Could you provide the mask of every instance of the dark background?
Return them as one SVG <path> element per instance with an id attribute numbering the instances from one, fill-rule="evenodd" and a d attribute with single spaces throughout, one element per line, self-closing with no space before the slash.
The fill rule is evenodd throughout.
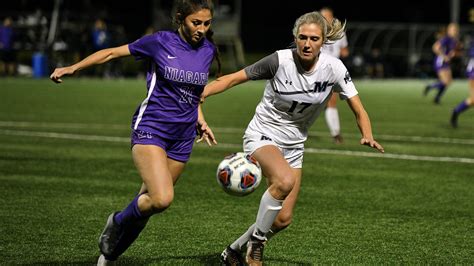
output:
<path id="1" fill-rule="evenodd" d="M 285 46 L 292 39 L 291 30 L 294 22 L 299 15 L 313 10 L 317 10 L 324 6 L 333 7 L 336 16 L 342 20 L 347 20 L 348 24 L 352 22 L 391 22 L 414 23 L 450 23 L 450 0 L 414 1 L 321 1 L 299 0 L 272 1 L 268 0 L 242 0 L 241 35 L 246 51 L 265 51 L 278 49 Z M 95 0 L 75 1 L 63 0 L 61 6 L 61 14 L 60 19 L 74 21 L 81 20 L 92 25 L 94 19 L 98 17 L 104 18 L 109 25 L 120 25 L 124 27 L 126 36 L 124 40 L 131 41 L 141 36 L 147 27 L 153 24 L 153 10 L 154 2 L 150 0 L 127 1 Z M 47 16 L 53 8 L 54 1 L 50 0 L 37 1 L 27 0 L 18 0 L 16 1 L 2 1 L 0 17 L 11 16 L 16 17 L 33 12 L 40 7 Z M 460 0 L 460 24 L 468 24 L 468 10 L 474 7 L 474 0 Z M 161 7 L 171 8 L 172 1 L 159 1 Z M 232 1 L 216 0 L 217 4 L 224 4 Z M 159 18 L 164 21 L 169 18 Z"/>
<path id="2" fill-rule="evenodd" d="M 295 20 L 301 15 L 312 10 L 317 10 L 324 6 L 331 6 L 334 10 L 335 16 L 341 20 L 346 20 L 349 26 L 353 22 L 372 22 L 423 23 L 436 23 L 446 24 L 450 22 L 450 0 L 440 1 L 391 1 L 383 0 L 375 2 L 371 1 L 307 1 L 301 0 L 279 1 L 258 1 L 262 3 L 268 3 L 267 7 L 256 8 L 252 6 L 251 2 L 243 0 L 242 32 L 245 45 L 248 49 L 264 50 L 280 48 L 293 38 L 291 32 Z M 462 7 L 459 9 L 466 11 L 462 15 L 461 24 L 468 23 L 468 16 L 467 12 L 469 6 L 474 8 L 474 1 L 466 1 L 461 1 Z"/>
<path id="3" fill-rule="evenodd" d="M 366 62 L 378 60 L 384 65 L 385 70 L 384 77 L 431 77 L 435 75 L 432 68 L 432 58 L 431 45 L 436 39 L 436 32 L 451 21 L 451 0 L 415 1 L 361 1 L 259 0 L 242 0 L 240 22 L 230 22 L 225 25 L 239 29 L 246 60 L 236 60 L 232 53 L 232 49 L 222 39 L 218 41 L 224 64 L 224 72 L 233 71 L 279 49 L 287 48 L 293 39 L 292 30 L 294 22 L 300 15 L 326 6 L 333 8 L 337 18 L 347 21 L 350 55 L 344 62 L 354 76 L 367 76 Z M 100 18 L 106 22 L 111 36 L 111 46 L 117 46 L 132 42 L 150 31 L 174 28 L 171 24 L 171 12 L 173 0 L 148 0 L 128 1 L 106 0 L 85 0 L 81 1 L 65 0 L 60 1 L 59 25 L 53 43 L 47 42 L 52 14 L 56 0 L 18 0 L 16 1 L 2 1 L 0 8 L 0 19 L 9 16 L 13 18 L 16 29 L 15 48 L 18 52 L 17 60 L 19 64 L 31 65 L 33 55 L 39 51 L 48 57 L 48 72 L 55 68 L 76 62 L 94 51 L 91 46 L 91 33 L 96 19 Z M 459 22 L 461 26 L 461 37 L 465 42 L 465 37 L 474 32 L 474 0 L 459 0 Z M 213 0 L 216 5 L 214 26 L 218 37 L 219 28 L 236 8 L 234 0 Z M 112 76 L 134 76 L 144 70 L 131 59 L 110 63 Z M 453 63 L 453 77 L 463 77 L 465 68 L 464 58 L 457 58 Z M 34 16 L 44 18 L 45 23 L 33 25 L 23 22 Z M 380 48 L 382 57 L 373 60 L 370 54 L 373 48 Z M 380 31 L 372 44 L 367 44 L 378 26 L 386 27 Z M 382 41 L 397 31 L 396 27 L 401 28 L 388 45 Z M 409 46 L 413 41 L 418 50 L 410 50 Z M 222 6 L 230 6 L 230 12 L 223 12 Z M 62 49 L 54 44 L 68 44 Z M 93 74 L 93 70 L 86 70 L 84 74 Z M 225 28 L 219 32 L 227 33 L 229 29 Z M 359 36 L 357 42 L 353 41 L 355 36 Z M 418 29 L 412 32 L 414 25 Z M 361 59 L 365 62 L 357 64 Z"/>

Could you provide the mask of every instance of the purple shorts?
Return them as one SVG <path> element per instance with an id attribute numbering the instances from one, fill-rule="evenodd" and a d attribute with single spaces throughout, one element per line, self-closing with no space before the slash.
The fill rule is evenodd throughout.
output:
<path id="1" fill-rule="evenodd" d="M 167 139 L 155 134 L 139 130 L 133 130 L 131 136 L 131 144 L 132 148 L 135 144 L 150 145 L 154 145 L 158 146 L 162 148 L 166 151 L 168 158 L 185 163 L 189 160 L 194 142 L 194 139 L 178 140 Z"/>
<path id="2" fill-rule="evenodd" d="M 448 69 L 450 68 L 450 64 L 449 63 L 444 61 L 442 57 L 438 56 L 437 56 L 434 61 L 434 70 L 437 72 L 441 70 Z"/>
<path id="3" fill-rule="evenodd" d="M 466 75 L 468 79 L 474 79 L 474 57 L 472 58 L 471 58 L 466 69 Z"/>

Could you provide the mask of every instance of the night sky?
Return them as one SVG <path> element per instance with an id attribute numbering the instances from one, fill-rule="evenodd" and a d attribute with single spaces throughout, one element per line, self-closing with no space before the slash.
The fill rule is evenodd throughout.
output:
<path id="1" fill-rule="evenodd" d="M 405 0 L 391 1 L 358 1 L 342 0 L 338 1 L 320 0 L 316 1 L 306 0 L 242 0 L 241 35 L 244 43 L 244 47 L 248 50 L 266 51 L 284 48 L 292 39 L 291 31 L 293 24 L 297 17 L 304 13 L 319 9 L 324 6 L 328 6 L 334 9 L 336 17 L 342 20 L 347 20 L 348 24 L 352 22 L 387 22 L 447 24 L 450 20 L 450 0 L 409 1 Z M 130 1 L 106 0 L 88 0 L 76 1 L 62 0 L 62 19 L 66 17 L 71 20 L 81 19 L 92 23 L 96 17 L 105 17 L 109 24 L 119 24 L 123 26 L 127 35 L 124 39 L 131 41 L 141 36 L 145 30 L 152 22 L 152 0 L 140 0 L 134 6 Z M 33 0 L 17 0 L 15 1 L 4 1 L 0 10 L 0 18 L 9 15 L 15 17 L 33 12 L 37 7 L 51 12 L 54 1 L 50 0 L 37 1 Z M 468 10 L 474 7 L 474 0 L 460 0 L 460 20 L 461 24 L 469 25 Z M 161 6 L 171 6 L 171 1 L 161 0 Z M 232 0 L 215 0 L 215 2 L 225 3 L 232 2 Z"/>
<path id="2" fill-rule="evenodd" d="M 246 47 L 250 47 L 257 50 L 268 50 L 268 46 L 274 49 L 276 47 L 283 48 L 292 38 L 291 32 L 294 22 L 300 15 L 313 10 L 319 10 L 321 7 L 328 6 L 334 9 L 335 16 L 341 20 L 346 20 L 349 26 L 351 22 L 374 22 L 413 23 L 419 23 L 446 24 L 450 22 L 450 0 L 418 1 L 386 1 L 382 0 L 378 1 L 326 1 L 322 0 L 314 1 L 297 0 L 279 1 L 253 1 L 243 0 L 242 33 Z M 468 12 L 469 8 L 474 8 L 474 1 L 460 0 L 461 9 L 460 19 L 461 24 L 468 24 Z M 269 42 L 255 41 L 261 39 L 262 35 L 267 37 Z M 259 3 L 260 7 L 253 7 L 255 2 Z"/>

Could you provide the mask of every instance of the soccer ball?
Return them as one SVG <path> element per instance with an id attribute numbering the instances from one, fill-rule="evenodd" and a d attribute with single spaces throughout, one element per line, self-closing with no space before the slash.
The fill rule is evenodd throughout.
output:
<path id="1" fill-rule="evenodd" d="M 249 194 L 255 190 L 260 184 L 262 177 L 261 169 L 258 163 L 251 155 L 241 152 L 233 153 L 225 157 L 218 166 L 216 175 L 218 184 L 227 193 L 236 196 L 244 196 Z"/>

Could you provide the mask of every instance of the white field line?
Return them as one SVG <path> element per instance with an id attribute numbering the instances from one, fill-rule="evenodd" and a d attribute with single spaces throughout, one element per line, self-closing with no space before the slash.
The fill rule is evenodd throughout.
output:
<path id="1" fill-rule="evenodd" d="M 130 142 L 130 138 L 126 137 L 101 136 L 97 135 L 93 135 L 73 134 L 68 133 L 46 132 L 27 131 L 13 130 L 6 130 L 0 129 L 0 134 L 3 135 L 17 136 L 38 137 L 50 138 L 63 139 L 82 140 L 91 141 L 95 141 L 118 142 Z"/>
<path id="2" fill-rule="evenodd" d="M 312 148 L 305 148 L 305 153 L 339 155 L 349 156 L 368 157 L 385 158 L 406 160 L 440 162 L 450 162 L 474 164 L 474 158 L 450 157 L 420 156 L 405 154 L 397 154 L 385 153 L 383 154 L 375 152 L 365 152 L 345 150 L 336 150 Z M 25 131 L 17 130 L 8 130 L 0 129 L 0 135 L 38 137 L 79 140 L 94 141 L 119 142 L 130 142 L 129 137 L 122 137 L 104 136 L 94 135 L 72 134 L 68 133 L 46 132 Z M 242 149 L 242 144 L 220 143 L 213 148 L 226 148 Z M 196 145 L 194 146 L 199 148 L 206 147 L 206 145 Z"/>
<path id="3" fill-rule="evenodd" d="M 413 136 L 390 135 L 382 134 L 377 134 L 376 137 L 378 139 L 388 140 L 409 142 L 428 143 L 438 143 L 453 144 L 457 144 L 474 145 L 474 139 L 463 139 L 449 138 L 435 137 Z M 221 133 L 240 133 L 243 135 L 245 129 L 233 128 L 222 128 L 216 127 L 212 130 Z M 308 135 L 323 136 L 321 137 L 329 136 L 329 132 L 317 131 L 310 131 Z M 344 133 L 344 136 L 349 136 L 353 138 L 358 138 L 361 136 L 356 134 Z"/>
<path id="4" fill-rule="evenodd" d="M 60 123 L 38 122 L 28 122 L 6 121 L 0 121 L 0 127 L 33 128 L 46 128 L 53 129 L 51 128 L 84 129 L 122 129 L 124 130 L 132 128 L 126 125 L 110 124 L 95 124 L 73 123 Z M 413 136 L 389 135 L 381 134 L 377 134 L 375 138 L 382 140 L 388 140 L 408 142 L 427 143 L 463 144 L 464 145 L 474 145 L 474 139 L 463 139 L 451 138 L 435 137 Z M 224 134 L 229 133 L 243 134 L 245 130 L 244 128 L 230 128 L 212 127 L 213 131 Z M 318 136 L 328 136 L 330 133 L 319 131 L 310 131 L 308 134 Z M 360 136 L 356 134 L 345 133 L 344 135 L 354 138 L 359 138 Z"/>
<path id="5" fill-rule="evenodd" d="M 43 122 L 32 122 L 10 121 L 0 121 L 0 127 L 4 127 L 35 128 L 50 128 L 85 129 L 130 129 L 131 127 L 129 126 L 113 124 L 96 124 L 74 123 L 65 123 Z"/>

